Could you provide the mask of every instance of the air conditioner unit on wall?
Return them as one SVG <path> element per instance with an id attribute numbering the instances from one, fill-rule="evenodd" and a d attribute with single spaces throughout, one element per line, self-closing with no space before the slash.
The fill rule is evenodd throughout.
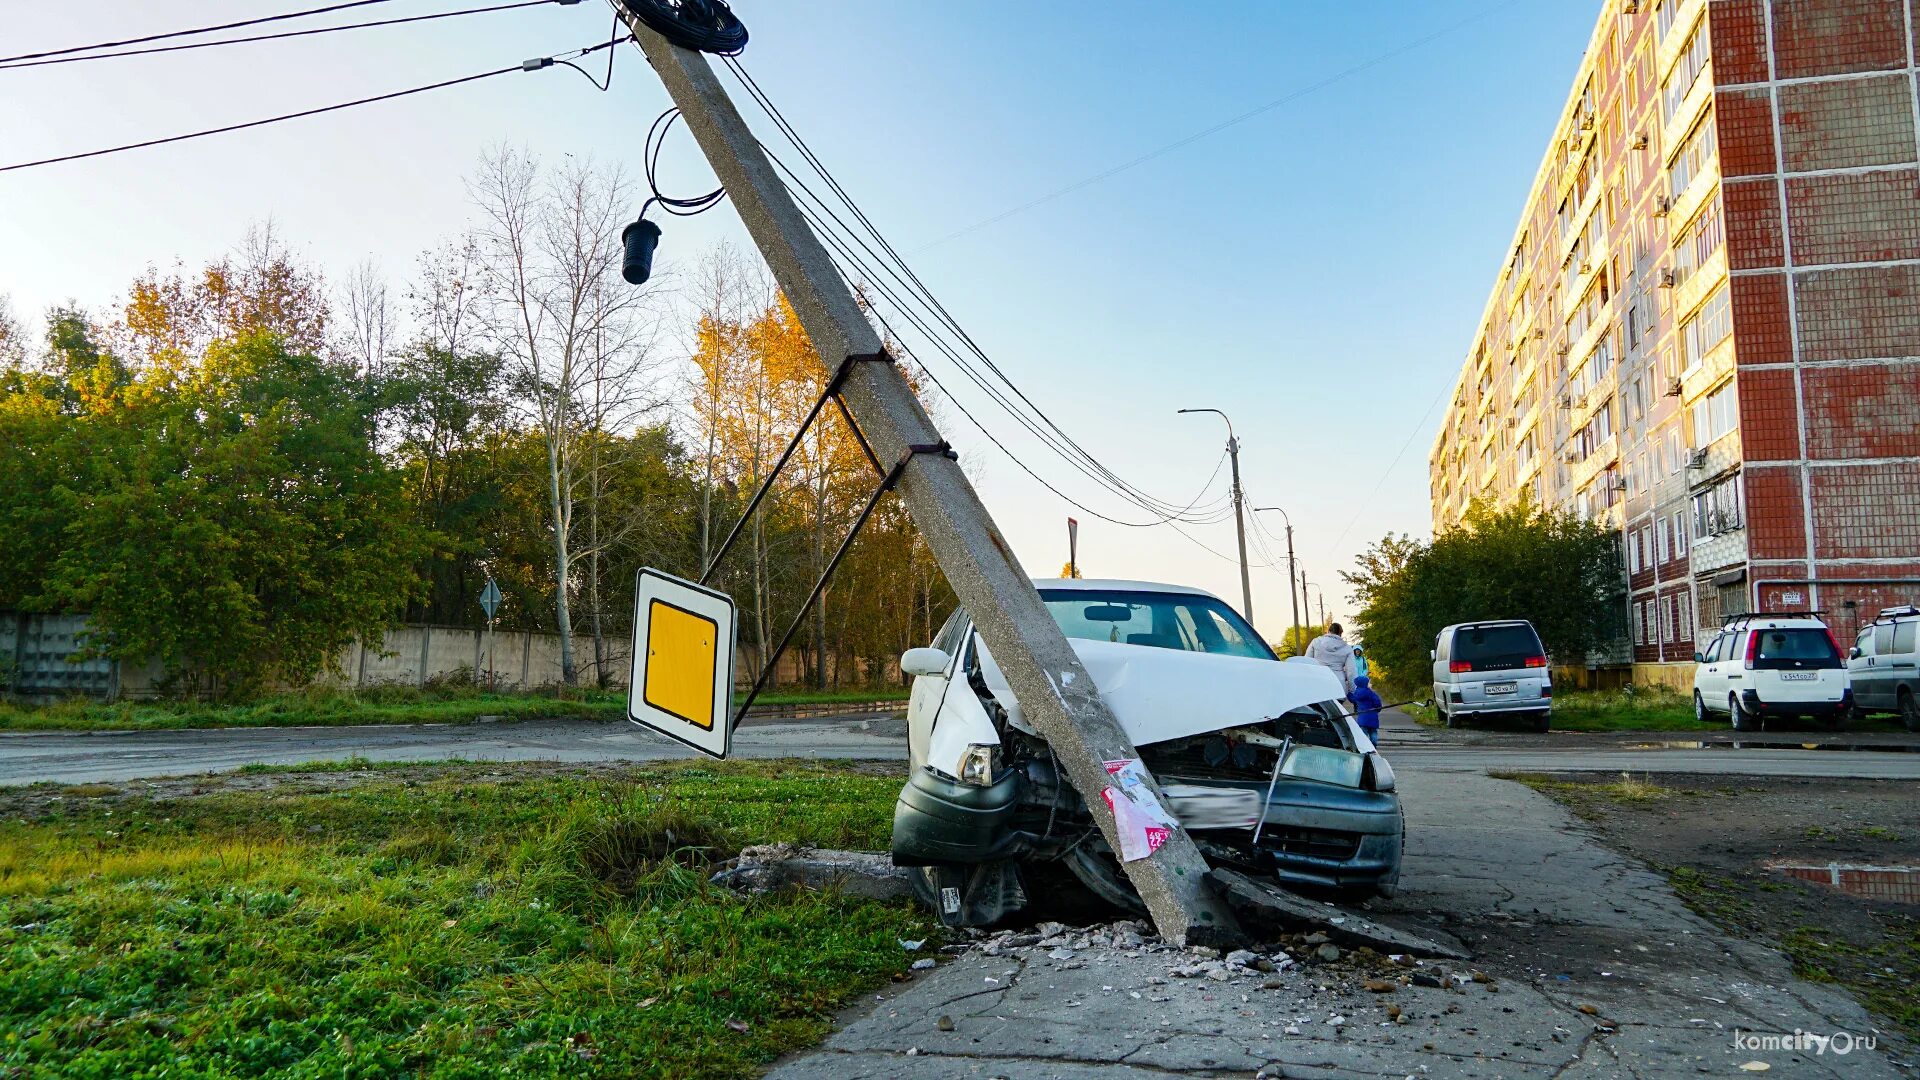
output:
<path id="1" fill-rule="evenodd" d="M 1669 378 L 1665 396 L 1673 397 L 1679 397 L 1682 392 L 1682 380 L 1678 377 Z"/>
<path id="2" fill-rule="evenodd" d="M 1637 150 L 1642 150 L 1647 149 L 1650 143 L 1649 137 L 1643 133 L 1635 136 L 1630 145 L 1630 149 Z"/>
<path id="3" fill-rule="evenodd" d="M 1673 288 L 1676 284 L 1676 276 L 1674 271 L 1669 268 L 1663 268 L 1659 274 L 1658 287 L 1663 288 Z"/>
<path id="4" fill-rule="evenodd" d="M 1670 197 L 1662 195 L 1656 197 L 1654 208 L 1654 217 L 1663 217 L 1668 216 L 1672 208 L 1672 201 Z"/>
<path id="5" fill-rule="evenodd" d="M 1623 15 L 1631 15 L 1637 13 L 1639 9 L 1639 5 L 1638 0 L 1621 0 L 1620 7 L 1620 13 Z"/>
<path id="6" fill-rule="evenodd" d="M 1697 470 L 1704 468 L 1707 458 L 1707 451 L 1703 449 L 1691 449 L 1687 450 L 1687 468 Z"/>

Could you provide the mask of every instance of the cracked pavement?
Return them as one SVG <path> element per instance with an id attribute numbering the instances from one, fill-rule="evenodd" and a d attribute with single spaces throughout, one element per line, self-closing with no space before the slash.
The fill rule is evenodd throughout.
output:
<path id="1" fill-rule="evenodd" d="M 1191 957 L 1178 950 L 1085 949 L 1059 959 L 1038 948 L 994 956 L 973 948 L 847 1016 L 821 1049 L 781 1061 L 769 1074 L 778 1080 L 969 1078 L 1088 1080 L 1141 1076 L 1434 1077 L 1556 1077 L 1579 1080 L 1749 1074 L 1741 1065 L 1763 1061 L 1770 1077 L 1894 1077 L 1914 1075 L 1896 1062 L 1891 1042 L 1845 1054 L 1736 1048 L 1734 1033 L 1875 1033 L 1874 1021 L 1843 992 L 1794 979 L 1784 958 L 1763 946 L 1723 936 L 1684 907 L 1659 876 L 1601 846 L 1562 808 L 1523 786 L 1470 773 L 1411 773 L 1399 777 L 1409 816 L 1407 865 L 1401 895 L 1370 908 L 1387 919 L 1451 933 L 1476 954 L 1471 964 L 1439 964 L 1452 972 L 1483 971 L 1490 981 L 1373 993 L 1351 966 L 1292 966 L 1275 973 L 1245 972 L 1223 980 L 1167 977 Z"/>

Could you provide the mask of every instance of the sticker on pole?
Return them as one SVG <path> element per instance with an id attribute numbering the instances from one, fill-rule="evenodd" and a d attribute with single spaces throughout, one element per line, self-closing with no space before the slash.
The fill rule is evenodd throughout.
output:
<path id="1" fill-rule="evenodd" d="M 1144 859 L 1170 839 L 1177 821 L 1162 805 L 1147 784 L 1147 774 L 1138 758 L 1104 761 L 1104 766 L 1114 786 L 1103 787 L 1101 794 L 1113 815 L 1121 846 L 1122 861 Z"/>
<path id="2" fill-rule="evenodd" d="M 646 567 L 636 574 L 634 632 L 627 710 L 629 720 L 715 757 L 726 758 L 730 742 L 732 689 L 735 642 L 735 606 L 728 595 Z"/>

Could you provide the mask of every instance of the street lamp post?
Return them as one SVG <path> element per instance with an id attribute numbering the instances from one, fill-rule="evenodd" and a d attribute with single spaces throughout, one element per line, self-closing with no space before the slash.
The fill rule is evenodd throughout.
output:
<path id="1" fill-rule="evenodd" d="M 1250 580 L 1243 510 L 1243 500 L 1238 463 L 1238 444 L 1230 420 L 1223 411 L 1211 408 L 1179 409 L 1180 414 L 1193 413 L 1213 413 L 1221 416 L 1226 421 L 1229 434 L 1227 448 L 1231 461 L 1232 483 L 1232 497 L 1234 505 L 1243 598 L 1242 614 L 1251 626 L 1254 620 L 1251 596 Z"/>
<path id="2" fill-rule="evenodd" d="M 1271 511 L 1282 513 L 1285 524 L 1290 601 L 1292 606 L 1292 627 L 1289 631 L 1300 626 L 1300 601 L 1296 586 L 1296 577 L 1297 573 L 1293 545 L 1293 531 L 1289 516 L 1283 508 L 1275 507 L 1255 508 L 1255 513 Z M 1283 635 L 1283 642 L 1287 641 L 1287 636 Z"/>

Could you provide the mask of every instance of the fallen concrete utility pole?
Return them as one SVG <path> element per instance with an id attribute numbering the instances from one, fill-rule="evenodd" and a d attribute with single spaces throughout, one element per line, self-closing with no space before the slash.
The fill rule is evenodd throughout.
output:
<path id="1" fill-rule="evenodd" d="M 881 461 L 904 463 L 897 489 L 959 600 L 969 610 L 1028 718 L 1047 739 L 1114 852 L 1122 847 L 1112 812 L 1101 794 L 1110 784 L 1104 763 L 1134 760 L 1138 751 L 1099 697 L 1089 676 L 955 460 L 941 452 L 946 445 L 767 158 L 717 78 L 706 56 L 670 43 L 633 15 L 628 24 L 698 143 L 828 368 L 855 357 L 842 386 L 842 398 Z M 1230 910 L 1204 883 L 1208 865 L 1184 830 L 1178 827 L 1148 857 L 1121 863 L 1166 940 L 1196 944 L 1237 943 L 1243 936 Z M 1158 798 L 1158 785 L 1148 777 L 1147 786 Z"/>

